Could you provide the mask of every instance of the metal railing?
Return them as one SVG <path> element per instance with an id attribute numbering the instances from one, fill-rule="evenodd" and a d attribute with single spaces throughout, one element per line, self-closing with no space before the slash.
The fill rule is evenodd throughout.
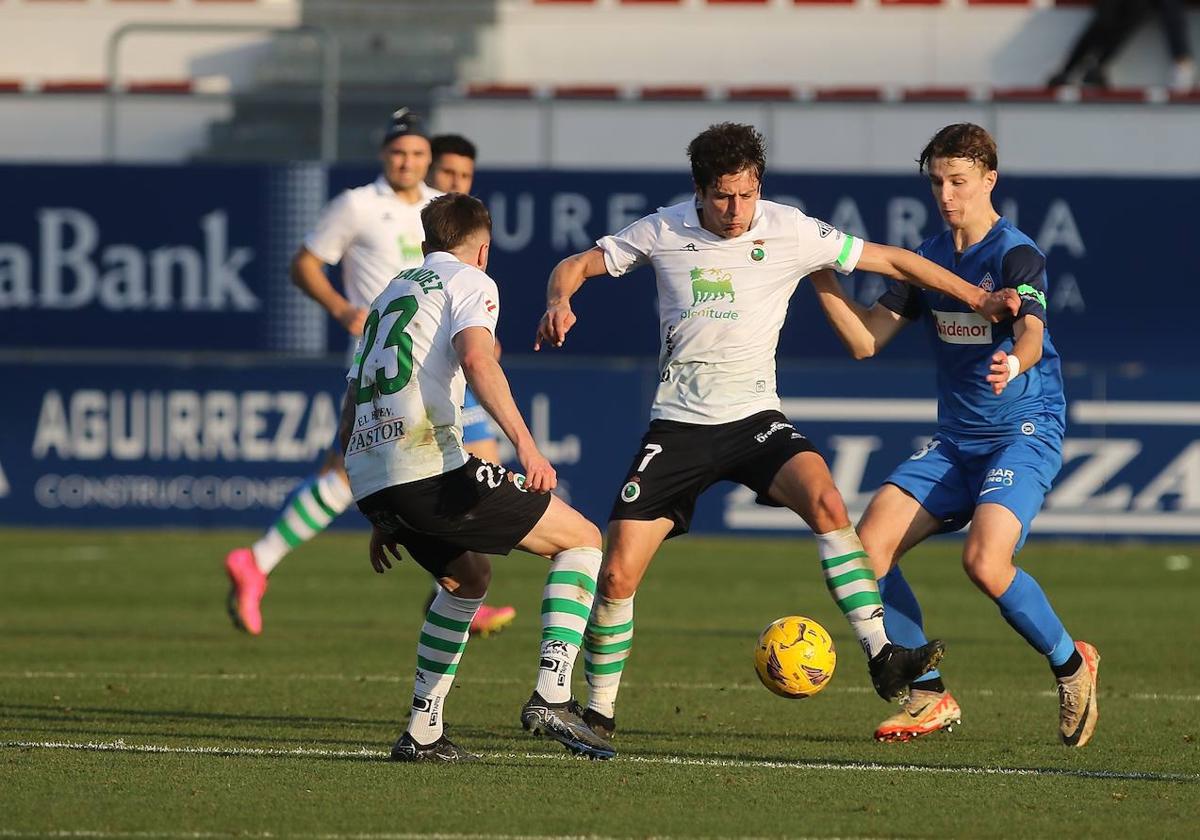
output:
<path id="1" fill-rule="evenodd" d="M 117 153 L 117 100 L 122 92 L 119 81 L 119 60 L 121 43 L 130 35 L 139 34 L 251 33 L 309 38 L 316 42 L 321 54 L 320 137 L 320 159 L 324 162 L 333 162 L 337 158 L 339 51 L 336 39 L 323 27 L 304 25 L 293 27 L 280 27 L 262 24 L 204 23 L 129 23 L 120 27 L 109 36 L 106 43 L 106 93 L 104 115 L 104 157 L 110 162 L 115 162 Z"/>

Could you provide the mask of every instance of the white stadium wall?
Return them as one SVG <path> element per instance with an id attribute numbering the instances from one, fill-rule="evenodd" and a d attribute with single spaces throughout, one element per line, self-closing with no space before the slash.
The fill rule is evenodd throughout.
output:
<path id="1" fill-rule="evenodd" d="M 500 82 L 682 84 L 700 82 L 732 84 L 778 83 L 877 84 L 885 80 L 899 84 L 930 85 L 991 84 L 1017 86 L 1041 83 L 1053 72 L 1091 13 L 1084 0 L 858 0 L 529 0 L 501 2 L 499 20 L 484 39 L 479 55 L 464 64 L 465 78 Z M 1169 72 L 1163 37 L 1156 25 L 1143 27 L 1112 68 L 1116 85 L 1161 85 Z M 1189 20 L 1194 43 L 1200 36 L 1200 21 L 1194 12 Z"/>
<path id="2" fill-rule="evenodd" d="M 300 22 L 300 0 L 3 0 L 0 4 L 0 23 L 4 49 L 0 51 L 0 85 L 18 84 L 23 91 L 37 92 L 48 86 L 52 91 L 66 84 L 87 85 L 104 82 L 105 56 L 108 39 L 123 25 L 134 23 L 201 24 L 224 23 L 292 27 Z M 268 36 L 242 33 L 214 34 L 154 34 L 130 35 L 122 48 L 120 57 L 124 80 L 167 82 L 215 78 L 229 81 L 208 84 L 238 86 L 249 82 L 256 56 L 266 44 Z"/>
<path id="3" fill-rule="evenodd" d="M 1112 69 L 1116 92 L 1059 108 L 1037 89 L 1084 25 L 1089 9 L 1042 0 L 445 0 L 480 10 L 482 25 L 474 53 L 459 58 L 460 90 L 442 95 L 434 125 L 485 139 L 483 166 L 674 168 L 686 139 L 712 120 L 741 119 L 759 124 L 769 136 L 776 169 L 830 171 L 907 171 L 913 151 L 934 126 L 967 118 L 996 130 L 1010 171 L 1069 173 L 1120 172 L 1170 175 L 1200 171 L 1200 94 L 1169 95 L 1162 85 L 1169 70 L 1158 22 L 1143 27 Z M 101 161 L 106 43 L 120 26 L 131 22 L 301 24 L 308 11 L 335 5 L 350 20 L 377 20 L 383 0 L 0 0 L 0 28 L 5 35 L 0 67 L 0 160 Z M 133 35 L 121 52 L 118 160 L 180 161 L 204 145 L 208 122 L 228 117 L 232 107 L 228 93 L 253 85 L 256 59 L 267 47 L 262 35 Z M 1189 14 L 1193 43 L 1200 47 L 1200 8 Z M 428 12 L 435 21 L 438 2 L 408 0 Z M 485 92 L 520 90 L 514 98 Z"/>
<path id="4" fill-rule="evenodd" d="M 1091 174 L 1200 175 L 1200 105 L 1180 104 L 970 102 L 753 102 L 721 100 L 676 102 L 586 102 L 554 99 L 496 100 L 451 96 L 442 100 L 436 110 L 435 129 L 488 140 L 481 147 L 480 167 L 545 167 L 567 169 L 673 169 L 681 166 L 687 141 L 709 124 L 725 120 L 748 122 L 760 127 L 768 139 L 772 168 L 778 171 L 907 173 L 913 171 L 915 157 L 936 128 L 953 122 L 974 121 L 994 131 L 1002 151 L 1002 167 L 1006 172 L 1036 174 Z"/>

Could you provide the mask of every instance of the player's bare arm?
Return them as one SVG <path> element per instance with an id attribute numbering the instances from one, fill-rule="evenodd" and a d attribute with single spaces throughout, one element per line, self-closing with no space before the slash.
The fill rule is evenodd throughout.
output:
<path id="1" fill-rule="evenodd" d="M 349 444 L 356 413 L 355 392 L 355 386 L 352 382 L 348 387 L 343 400 L 339 421 L 338 438 L 341 451 L 344 454 Z"/>
<path id="2" fill-rule="evenodd" d="M 508 382 L 495 356 L 494 343 L 491 332 L 483 327 L 467 327 L 454 336 L 453 343 L 467 381 L 480 403 L 512 443 L 526 476 L 525 488 L 530 492 L 543 493 L 553 490 L 557 483 L 555 470 L 540 452 L 512 396 Z"/>
<path id="3" fill-rule="evenodd" d="M 353 305 L 337 291 L 325 273 L 325 264 L 314 254 L 306 248 L 302 246 L 293 258 L 291 266 L 291 277 L 294 285 L 319 304 L 352 335 L 356 337 L 362 335 L 367 310 Z"/>
<path id="4" fill-rule="evenodd" d="M 607 273 L 603 252 L 597 247 L 566 258 L 559 263 L 552 272 L 547 289 L 547 309 L 538 326 L 533 350 L 538 351 L 544 342 L 556 347 L 562 346 L 567 333 L 577 320 L 570 306 L 570 299 L 579 289 L 587 278 Z"/>
<path id="5" fill-rule="evenodd" d="M 1014 344 L 1012 353 L 997 352 L 993 355 L 990 366 L 990 371 L 986 378 L 996 395 L 1000 395 L 1013 379 L 1039 362 L 1042 358 L 1044 325 L 1036 315 L 1028 314 L 1013 324 Z"/>
<path id="6" fill-rule="evenodd" d="M 862 254 L 857 263 L 857 269 L 878 273 L 891 278 L 948 295 L 964 303 L 989 321 L 995 323 L 1017 314 L 1021 303 L 1014 289 L 1003 289 L 991 294 L 965 281 L 953 273 L 907 249 L 864 242 Z"/>
<path id="7" fill-rule="evenodd" d="M 909 321 L 897 313 L 877 303 L 868 308 L 847 297 L 840 283 L 832 271 L 827 269 L 813 273 L 811 280 L 823 310 L 835 332 L 854 358 L 860 360 L 876 355 Z"/>

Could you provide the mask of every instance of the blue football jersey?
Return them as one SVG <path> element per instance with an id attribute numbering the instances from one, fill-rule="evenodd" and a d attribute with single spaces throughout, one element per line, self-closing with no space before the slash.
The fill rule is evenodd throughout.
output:
<path id="1" fill-rule="evenodd" d="M 998 397 L 986 381 L 994 351 L 1012 352 L 1014 340 L 1012 319 L 994 325 L 954 298 L 907 284 L 893 283 L 878 302 L 909 320 L 921 321 L 934 349 L 937 371 L 939 429 L 959 435 L 999 437 L 1025 434 L 1061 439 L 1065 431 L 1066 409 L 1059 356 L 1051 340 L 1048 324 L 1044 332 L 1042 357 L 1036 365 L 1013 380 Z M 1002 217 L 982 241 L 957 254 L 950 231 L 940 233 L 924 241 L 916 252 L 989 292 L 1006 287 L 1016 289 L 1022 301 L 1018 319 L 1031 314 L 1046 323 L 1046 259 L 1031 239 Z"/>

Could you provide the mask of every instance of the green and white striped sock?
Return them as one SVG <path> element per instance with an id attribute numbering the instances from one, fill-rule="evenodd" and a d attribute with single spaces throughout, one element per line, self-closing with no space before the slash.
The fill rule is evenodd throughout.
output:
<path id="1" fill-rule="evenodd" d="M 417 645 L 417 664 L 411 716 L 406 730 L 419 744 L 428 745 L 440 738 L 443 732 L 443 705 L 453 683 L 458 664 L 468 641 L 470 624 L 484 598 L 470 599 L 457 597 L 441 588 L 428 611 Z"/>
<path id="2" fill-rule="evenodd" d="M 866 553 L 853 526 L 847 526 L 836 531 L 816 535 L 824 578 L 831 595 L 847 619 L 869 657 L 874 657 L 889 641 L 884 626 L 884 611 L 877 583 Z"/>
<path id="3" fill-rule="evenodd" d="M 613 717 L 615 704 L 623 669 L 631 651 L 633 632 L 633 596 L 622 600 L 597 597 L 584 639 L 585 673 L 590 690 L 588 707 L 607 717 Z"/>
<path id="4" fill-rule="evenodd" d="M 591 610 L 596 588 L 596 579 L 603 555 L 598 548 L 580 547 L 562 551 L 553 557 L 544 589 L 541 608 L 542 618 L 542 636 L 536 692 L 546 701 L 552 703 L 567 702 L 571 697 L 571 675 Z"/>
<path id="5" fill-rule="evenodd" d="M 336 470 L 331 470 L 306 481 L 293 496 L 274 524 L 252 547 L 257 566 L 265 575 L 269 574 L 287 553 L 326 529 L 354 500 L 349 486 Z"/>

